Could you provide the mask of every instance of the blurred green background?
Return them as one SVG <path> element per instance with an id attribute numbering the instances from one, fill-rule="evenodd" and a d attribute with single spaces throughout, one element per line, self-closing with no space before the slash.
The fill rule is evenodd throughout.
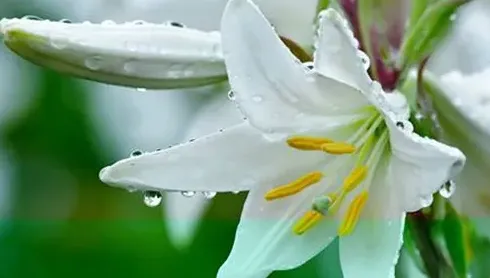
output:
<path id="1" fill-rule="evenodd" d="M 127 155 L 134 149 L 149 150 L 179 142 L 182 138 L 187 123 L 193 119 L 192 111 L 206 100 L 207 93 L 194 90 L 182 92 L 139 92 L 135 90 L 102 85 L 71 78 L 40 68 L 21 59 L 2 46 L 0 52 L 0 214 L 0 277 L 215 277 L 216 271 L 227 256 L 232 244 L 245 194 L 233 195 L 221 195 L 215 198 L 198 230 L 197 236 L 189 248 L 180 250 L 171 244 L 165 228 L 168 223 L 162 216 L 162 209 L 145 207 L 140 193 L 131 194 L 123 190 L 107 187 L 97 179 L 100 168 Z M 42 18 L 57 20 L 64 18 L 84 20 L 76 11 L 95 1 L 56 1 L 0 0 L 0 17 L 21 17 L 25 15 L 36 15 Z M 335 252 L 330 253 L 335 255 L 323 254 L 297 270 L 274 274 L 273 277 L 340 277 Z M 125 12 L 125 1 L 104 1 L 111 3 L 92 18 L 99 19 L 104 18 L 104 12 Z"/>

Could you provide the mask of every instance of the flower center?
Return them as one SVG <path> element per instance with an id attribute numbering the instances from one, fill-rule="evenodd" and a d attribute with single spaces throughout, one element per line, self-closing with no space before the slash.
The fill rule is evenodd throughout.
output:
<path id="1" fill-rule="evenodd" d="M 372 182 L 375 170 L 388 143 L 388 132 L 382 116 L 377 112 L 373 112 L 373 114 L 354 125 L 360 125 L 345 142 L 334 140 L 330 138 L 302 136 L 292 136 L 287 139 L 287 144 L 294 149 L 305 151 L 321 151 L 329 155 L 351 155 L 355 157 L 354 165 L 339 164 L 335 167 L 329 167 L 328 174 L 335 174 L 341 167 L 346 166 L 352 170 L 343 180 L 342 185 L 335 190 L 330 189 L 329 185 L 326 192 L 316 198 L 312 203 L 312 207 L 293 225 L 293 232 L 299 236 L 312 228 L 324 218 L 335 216 L 339 211 L 340 206 L 349 195 L 355 194 L 344 215 L 338 230 L 338 236 L 349 235 L 354 229 L 369 196 L 369 188 Z M 270 201 L 294 195 L 315 184 L 320 183 L 327 173 L 320 171 L 315 171 L 305 175 L 290 183 L 273 188 L 265 194 L 265 200 Z"/>

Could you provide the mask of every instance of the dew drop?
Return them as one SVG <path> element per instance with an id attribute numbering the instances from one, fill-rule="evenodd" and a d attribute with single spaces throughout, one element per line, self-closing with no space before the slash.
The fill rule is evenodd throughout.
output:
<path id="1" fill-rule="evenodd" d="M 101 68 L 102 66 L 102 58 L 99 56 L 92 56 L 94 57 L 90 57 L 85 60 L 85 65 L 88 69 L 93 70 L 97 70 Z"/>
<path id="2" fill-rule="evenodd" d="M 217 192 L 211 191 L 207 191 L 203 192 L 204 197 L 207 199 L 213 199 L 217 194 Z"/>
<path id="3" fill-rule="evenodd" d="M 146 21 L 142 20 L 136 20 L 132 22 L 130 22 L 134 25 L 143 25 L 147 23 Z"/>
<path id="4" fill-rule="evenodd" d="M 144 194 L 144 202 L 146 206 L 151 207 L 155 207 L 161 204 L 162 198 L 161 193 L 157 191 L 145 191 Z"/>
<path id="5" fill-rule="evenodd" d="M 431 195 L 423 197 L 422 198 L 420 202 L 420 205 L 423 207 L 428 207 L 432 204 L 433 200 L 433 196 Z"/>
<path id="6" fill-rule="evenodd" d="M 50 37 L 50 45 L 57 49 L 63 49 L 67 47 L 68 45 L 68 40 L 60 34 L 57 34 L 57 35 Z"/>
<path id="7" fill-rule="evenodd" d="M 177 22 L 170 22 L 169 25 L 172 26 L 182 28 L 186 27 L 181 23 Z"/>
<path id="8" fill-rule="evenodd" d="M 232 191 L 233 195 L 234 193 L 235 195 L 240 193 L 240 191 Z"/>
<path id="9" fill-rule="evenodd" d="M 33 15 L 28 15 L 24 16 L 20 19 L 31 20 L 42 21 L 43 19 L 37 16 Z"/>
<path id="10" fill-rule="evenodd" d="M 458 16 L 454 13 L 452 14 L 451 14 L 449 19 L 452 21 L 454 21 L 457 17 Z"/>
<path id="11" fill-rule="evenodd" d="M 130 156 L 132 157 L 136 157 L 141 155 L 143 154 L 142 151 L 138 150 L 134 150 L 136 151 L 131 152 Z"/>
<path id="12" fill-rule="evenodd" d="M 439 194 L 444 198 L 450 198 L 454 193 L 456 189 L 456 185 L 454 181 L 452 180 L 450 180 L 443 185 L 439 191 Z"/>
<path id="13" fill-rule="evenodd" d="M 257 103 L 261 102 L 263 99 L 261 96 L 256 95 L 252 97 L 252 100 Z"/>
<path id="14" fill-rule="evenodd" d="M 73 22 L 70 20 L 65 18 L 63 20 L 62 18 L 59 22 L 61 23 L 70 24 Z"/>
<path id="15" fill-rule="evenodd" d="M 116 23 L 114 21 L 110 20 L 105 20 L 101 22 L 101 25 L 116 25 Z"/>
<path id="16" fill-rule="evenodd" d="M 182 196 L 190 198 L 191 197 L 195 196 L 196 192 L 194 191 L 183 191 L 181 192 Z"/>
<path id="17" fill-rule="evenodd" d="M 145 88 L 137 88 L 136 90 L 139 92 L 145 92 L 148 90 Z"/>
<path id="18" fill-rule="evenodd" d="M 234 91 L 230 90 L 228 93 L 228 98 L 231 100 L 235 100 L 235 95 Z"/>

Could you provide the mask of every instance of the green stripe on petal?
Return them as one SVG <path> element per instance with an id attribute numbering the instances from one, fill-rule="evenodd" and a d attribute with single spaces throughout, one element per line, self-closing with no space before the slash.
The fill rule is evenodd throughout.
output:
<path id="1" fill-rule="evenodd" d="M 27 19 L 3 19 L 0 23 L 0 31 L 4 36 L 5 44 L 20 56 L 38 65 L 81 78 L 112 84 L 139 88 L 160 89 L 169 89 L 201 86 L 226 80 L 226 72 L 222 53 L 219 32 L 203 32 L 169 24 L 131 23 L 118 24 L 105 22 L 101 24 L 82 23 L 70 24 L 62 22 L 42 21 Z"/>

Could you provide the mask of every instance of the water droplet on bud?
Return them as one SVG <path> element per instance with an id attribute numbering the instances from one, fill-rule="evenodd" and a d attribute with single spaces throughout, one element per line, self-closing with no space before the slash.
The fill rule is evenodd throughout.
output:
<path id="1" fill-rule="evenodd" d="M 130 155 L 132 157 L 134 157 L 139 156 L 143 154 L 142 151 L 138 150 L 133 151 Z"/>
<path id="2" fill-rule="evenodd" d="M 94 57 L 90 57 L 85 60 L 85 65 L 88 69 L 93 70 L 98 70 L 101 68 L 102 64 L 102 58 L 99 56 L 92 56 Z"/>

